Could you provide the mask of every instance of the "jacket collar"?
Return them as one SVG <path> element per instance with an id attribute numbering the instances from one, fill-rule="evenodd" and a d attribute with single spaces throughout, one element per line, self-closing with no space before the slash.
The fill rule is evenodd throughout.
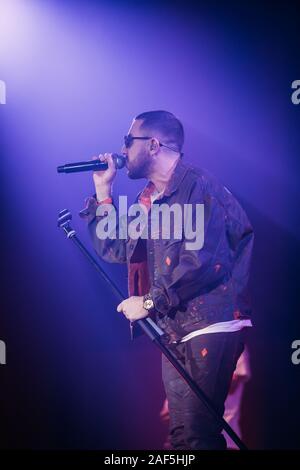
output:
<path id="1" fill-rule="evenodd" d="M 181 158 L 180 157 L 175 168 L 168 182 L 165 190 L 163 195 L 165 196 L 169 196 L 174 192 L 177 190 L 183 179 L 188 169 L 188 167 L 183 163 Z"/>
<path id="2" fill-rule="evenodd" d="M 157 199 L 160 199 L 166 196 L 168 197 L 169 196 L 177 190 L 185 175 L 188 169 L 188 168 L 182 161 L 180 157 L 169 180 L 167 184 L 164 193 Z M 149 189 L 154 184 L 150 181 L 149 181 L 142 191 L 138 192 L 137 199 L 141 196 L 140 195 Z"/>

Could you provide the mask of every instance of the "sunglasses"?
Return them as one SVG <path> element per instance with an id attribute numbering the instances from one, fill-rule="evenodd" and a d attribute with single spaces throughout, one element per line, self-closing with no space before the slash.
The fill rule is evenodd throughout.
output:
<path id="1" fill-rule="evenodd" d="M 124 144 L 127 149 L 130 148 L 133 143 L 134 140 L 148 140 L 154 138 L 152 137 L 147 136 L 141 137 L 137 137 L 133 136 L 130 134 L 124 136 Z M 159 142 L 160 147 L 165 147 L 177 153 L 179 151 L 177 150 Z M 184 153 L 180 153 L 181 158 L 183 154 Z"/>
<path id="2" fill-rule="evenodd" d="M 130 134 L 125 136 L 124 137 L 124 144 L 126 148 L 130 148 L 133 143 L 134 140 L 147 140 L 152 138 L 150 137 L 135 137 Z"/>

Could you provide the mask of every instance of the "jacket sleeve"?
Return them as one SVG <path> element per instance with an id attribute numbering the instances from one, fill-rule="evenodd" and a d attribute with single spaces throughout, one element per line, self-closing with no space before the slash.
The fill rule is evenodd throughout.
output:
<path id="1" fill-rule="evenodd" d="M 88 225 L 88 230 L 96 253 L 105 261 L 111 263 L 126 263 L 126 239 L 119 237 L 120 229 L 118 221 L 118 210 L 113 203 L 107 204 L 99 205 L 94 197 L 90 197 L 86 199 L 86 207 L 79 213 L 80 217 L 86 220 Z"/>
<path id="2" fill-rule="evenodd" d="M 227 281 L 232 275 L 237 258 L 241 259 L 245 255 L 247 259 L 240 263 L 242 271 L 248 270 L 248 263 L 251 251 L 253 233 L 252 228 L 244 212 L 237 202 L 232 197 L 232 201 L 236 202 L 238 209 L 237 219 L 234 225 L 234 234 L 229 235 L 235 240 L 234 246 L 229 246 L 228 220 L 229 214 L 225 202 L 212 192 L 203 190 L 201 181 L 196 181 L 190 195 L 189 202 L 192 206 L 193 221 L 196 215 L 196 204 L 204 204 L 204 242 L 201 249 L 187 249 L 186 239 L 183 235 L 183 242 L 177 243 L 179 252 L 178 261 L 174 269 L 164 270 L 164 274 L 157 279 L 151 287 L 150 292 L 154 302 L 155 308 L 161 315 L 166 315 L 175 310 L 184 302 L 196 296 L 200 296 L 214 289 L 222 283 Z"/>

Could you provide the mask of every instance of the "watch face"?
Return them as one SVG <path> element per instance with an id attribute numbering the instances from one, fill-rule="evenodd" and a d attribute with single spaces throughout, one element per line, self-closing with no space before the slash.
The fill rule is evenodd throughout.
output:
<path id="1" fill-rule="evenodd" d="M 151 309 L 151 307 L 152 309 L 154 305 L 152 300 L 150 299 L 149 299 L 145 301 L 144 304 L 144 308 L 147 310 Z"/>

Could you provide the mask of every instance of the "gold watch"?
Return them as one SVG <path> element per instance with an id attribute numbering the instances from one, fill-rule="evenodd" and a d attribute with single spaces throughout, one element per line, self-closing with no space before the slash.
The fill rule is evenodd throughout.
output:
<path id="1" fill-rule="evenodd" d="M 143 308 L 148 311 L 150 312 L 150 311 L 154 310 L 154 303 L 152 298 L 150 294 L 145 294 L 143 298 Z"/>

